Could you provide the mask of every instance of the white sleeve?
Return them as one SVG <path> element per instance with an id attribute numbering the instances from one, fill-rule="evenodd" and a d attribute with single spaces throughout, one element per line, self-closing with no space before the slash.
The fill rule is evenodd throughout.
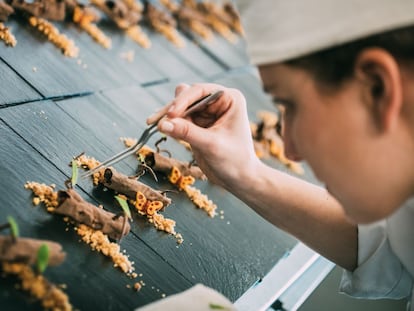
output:
<path id="1" fill-rule="evenodd" d="M 352 272 L 344 271 L 340 285 L 340 291 L 351 296 L 361 298 L 384 298 L 399 299 L 409 297 L 411 293 L 412 281 L 410 275 L 404 268 L 399 260 L 392 251 L 387 238 L 386 225 L 386 221 L 383 221 L 368 225 L 358 225 L 358 268 Z"/>
<path id="2" fill-rule="evenodd" d="M 162 311 L 169 310 L 192 311 L 196 310 L 199 311 L 209 311 L 216 309 L 232 311 L 236 311 L 236 309 L 230 300 L 217 291 L 201 284 L 197 284 L 192 287 L 180 293 L 172 295 L 134 310 L 137 311 Z"/>

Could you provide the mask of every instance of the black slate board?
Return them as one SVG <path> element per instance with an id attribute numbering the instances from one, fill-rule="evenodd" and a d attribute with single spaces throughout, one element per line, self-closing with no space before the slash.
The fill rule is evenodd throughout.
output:
<path id="1" fill-rule="evenodd" d="M 11 19 L 7 24 L 11 27 L 18 41 L 14 48 L 1 48 L 0 56 L 17 72 L 23 77 L 46 98 L 80 94 L 118 87 L 131 84 L 147 83 L 164 79 L 166 77 L 149 66 L 137 77 L 138 67 L 134 67 L 137 72 L 123 70 L 124 65 L 118 65 L 123 62 L 119 55 L 114 55 L 106 51 L 97 52 L 102 48 L 87 38 L 78 40 L 88 36 L 84 33 L 79 33 L 75 26 L 67 25 L 60 23 L 54 23 L 62 32 L 75 41 L 80 50 L 78 58 L 65 57 L 61 52 L 34 29 L 28 25 L 27 21 L 20 19 Z"/>
<path id="2" fill-rule="evenodd" d="M 232 43 L 220 35 L 215 33 L 213 40 L 209 41 L 204 40 L 197 36 L 192 36 L 197 43 L 199 44 L 201 49 L 208 54 L 219 63 L 224 66 L 228 69 L 232 69 L 247 66 L 245 65 L 250 63 L 246 51 L 246 44 L 245 40 L 242 36 L 238 36 L 236 42 Z"/>
<path id="3" fill-rule="evenodd" d="M 42 97 L 38 92 L 25 81 L 3 61 L 0 61 L 0 82 L 1 86 L 0 93 L 0 107 L 6 105 L 17 104 L 23 102 L 31 101 L 41 99 Z"/>

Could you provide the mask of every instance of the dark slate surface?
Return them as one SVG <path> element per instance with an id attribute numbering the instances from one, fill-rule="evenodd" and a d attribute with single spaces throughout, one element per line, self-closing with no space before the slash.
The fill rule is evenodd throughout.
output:
<path id="1" fill-rule="evenodd" d="M 42 97 L 38 92 L 25 81 L 13 70 L 4 62 L 0 60 L 0 82 L 1 86 L 0 93 L 0 106 L 13 104 L 30 101 L 41 99 Z"/>
<path id="2" fill-rule="evenodd" d="M 122 31 L 114 27 L 115 26 L 108 21 L 98 26 L 111 40 L 112 44 L 110 49 L 106 49 L 94 41 L 90 36 L 73 24 L 66 23 L 61 26 L 66 34 L 74 39 L 80 49 L 80 54 L 79 58 L 87 64 L 89 63 L 84 58 L 85 52 L 90 52 L 100 62 L 100 66 L 108 67 L 111 71 L 109 75 L 119 79 L 121 83 L 116 83 L 109 87 L 114 88 L 126 85 L 139 84 L 145 84 L 163 81 L 169 77 L 156 67 L 151 64 L 144 55 L 146 51 L 132 40 Z M 131 61 L 127 60 L 122 54 L 133 52 L 133 57 Z"/>
<path id="3" fill-rule="evenodd" d="M 179 48 L 171 45 L 171 50 L 164 47 L 166 43 L 172 45 L 164 36 L 151 30 L 147 28 L 143 28 L 146 32 L 148 36 L 151 41 L 151 48 L 142 50 L 142 54 L 148 61 L 151 65 L 155 67 L 165 75 L 166 75 L 169 80 L 180 79 L 187 77 L 196 77 L 199 75 L 190 64 L 177 57 L 177 53 L 180 53 Z M 200 62 L 202 65 L 203 60 L 200 58 Z M 178 51 L 171 52 L 174 49 Z"/>
<path id="4" fill-rule="evenodd" d="M 219 34 L 215 33 L 213 40 L 209 41 L 203 40 L 196 36 L 192 36 L 196 42 L 200 45 L 200 48 L 210 55 L 214 59 L 219 63 L 225 66 L 229 69 L 232 69 L 245 66 L 249 61 L 245 50 L 246 46 L 243 37 L 238 36 L 238 40 L 234 43 L 230 43 L 223 37 Z"/>
<path id="5" fill-rule="evenodd" d="M 184 33 L 179 32 L 182 38 L 185 43 L 185 46 L 181 48 L 178 48 L 172 45 L 169 41 L 165 40 L 156 40 L 156 42 L 160 42 L 164 50 L 169 51 L 175 55 L 179 59 L 184 63 L 188 64 L 194 73 L 196 73 L 197 77 L 201 82 L 208 78 L 225 72 L 226 67 L 222 65 L 215 60 L 207 53 L 201 49 L 198 44 L 192 40 L 189 40 Z"/>
<path id="6" fill-rule="evenodd" d="M 69 255 L 63 266 L 47 270 L 47 275 L 54 282 L 68 284 L 67 291 L 75 307 L 81 310 L 129 310 L 173 293 L 179 292 L 199 282 L 216 289 L 234 301 L 262 277 L 296 244 L 296 240 L 269 224 L 236 198 L 220 188 L 205 181 L 199 181 L 195 184 L 218 205 L 219 215 L 210 219 L 204 211 L 197 209 L 183 194 L 176 191 L 168 193 L 173 202 L 162 214 L 177 221 L 176 231 L 183 235 L 184 243 L 178 246 L 173 236 L 156 230 L 142 217 L 134 215 L 131 234 L 122 241 L 122 245 L 134 260 L 137 271 L 147 285 L 138 294 L 125 287 L 133 282 L 113 268 L 109 261 L 98 254 L 91 252 L 88 246 L 78 242 L 75 232 L 67 232 L 61 219 L 48 214 L 40 207 L 32 208 L 30 192 L 22 188 L 27 179 L 61 186 L 72 170 L 68 165 L 72 157 L 83 151 L 101 161 L 124 148 L 119 137 L 137 137 L 144 128 L 146 117 L 171 99 L 177 83 L 208 81 L 239 88 L 245 93 L 251 118 L 259 109 L 272 109 L 270 101 L 263 93 L 257 76 L 246 60 L 242 42 L 232 45 L 217 35 L 213 42 L 192 41 L 191 37 L 185 37 L 186 45 L 183 49 L 176 48 L 159 34 L 144 28 L 153 43 L 150 49 L 144 50 L 108 23 L 104 23 L 101 28 L 112 38 L 112 50 L 105 50 L 72 25 L 59 24 L 60 30 L 74 39 L 80 49 L 80 59 L 68 59 L 21 21 L 9 20 L 19 44 L 14 48 L 0 48 L 0 57 L 5 61 L 0 66 L 12 91 L 0 95 L 0 151 L 2 162 L 0 166 L 1 179 L 0 198 L 2 205 L 0 217 L 4 221 L 7 215 L 13 215 L 22 227 L 22 235 L 43 238 L 51 238 L 61 243 Z M 27 296 L 14 288 L 15 279 L 7 278 L 1 285 L 0 304 L 10 309 L 39 309 Z M 113 193 L 93 186 L 89 180 L 81 180 L 78 189 L 83 197 L 112 211 L 120 211 L 114 202 Z M 191 160 L 191 155 L 179 142 L 169 139 L 162 146 L 178 159 Z M 132 156 L 114 167 L 126 174 L 134 174 L 138 161 Z M 149 176 L 142 176 L 141 181 L 161 190 L 174 190 L 162 175 L 157 183 Z M 134 60 L 130 63 L 121 58 L 119 54 L 134 50 Z M 148 142 L 152 146 L 159 136 L 155 136 Z M 271 165 L 279 166 L 277 162 L 270 161 Z"/>
<path id="7" fill-rule="evenodd" d="M 92 54 L 86 50 L 82 50 L 81 59 L 83 63 L 80 66 L 77 59 L 65 57 L 60 52 L 55 46 L 48 42 L 24 21 L 13 19 L 6 24 L 11 27 L 18 42 L 15 48 L 2 48 L 0 52 L 1 57 L 16 71 L 28 81 L 32 85 L 45 97 L 50 97 L 75 94 L 93 91 L 108 88 L 112 86 L 122 84 L 122 79 L 110 75 L 113 71 L 106 64 L 101 62 Z M 83 68 L 83 64 L 87 64 L 87 68 Z M 95 77 L 101 77 L 99 80 Z"/>

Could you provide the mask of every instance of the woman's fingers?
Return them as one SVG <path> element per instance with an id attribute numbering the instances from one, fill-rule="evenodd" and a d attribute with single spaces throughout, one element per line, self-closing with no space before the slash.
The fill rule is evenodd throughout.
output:
<path id="1" fill-rule="evenodd" d="M 167 113 L 170 108 L 171 104 L 167 104 L 160 109 L 155 112 L 146 119 L 146 123 L 149 125 L 154 123 L 162 117 L 167 114 Z"/>
<path id="2" fill-rule="evenodd" d="M 182 116 L 187 108 L 192 104 L 202 98 L 220 89 L 223 89 L 223 87 L 215 84 L 196 84 L 187 88 L 185 87 L 180 89 L 179 95 L 172 101 L 170 108 L 166 114 L 170 117 L 177 117 Z"/>
<path id="3" fill-rule="evenodd" d="M 158 120 L 163 116 L 166 115 L 171 118 L 176 117 L 182 116 L 187 108 L 193 103 L 203 97 L 212 93 L 219 89 L 223 89 L 223 87 L 215 84 L 198 84 L 191 86 L 183 83 L 183 84 L 178 85 L 175 91 L 176 96 L 174 100 L 160 109 L 146 119 L 147 124 L 152 124 Z"/>
<path id="4" fill-rule="evenodd" d="M 181 83 L 176 87 L 175 92 L 175 97 L 176 97 L 183 91 L 191 87 L 189 86 L 191 85 L 189 85 L 185 83 Z"/>

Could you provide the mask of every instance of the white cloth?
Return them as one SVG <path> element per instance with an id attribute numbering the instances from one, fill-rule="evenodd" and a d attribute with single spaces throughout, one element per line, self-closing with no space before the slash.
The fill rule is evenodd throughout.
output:
<path id="1" fill-rule="evenodd" d="M 134 311 L 164 311 L 169 310 L 192 311 L 208 311 L 217 310 L 234 311 L 236 310 L 230 301 L 221 294 L 214 290 L 201 284 L 197 284 L 191 288 L 181 293 L 173 295 L 140 308 L 139 308 Z"/>
<path id="2" fill-rule="evenodd" d="M 359 226 L 358 265 L 357 269 L 353 273 L 345 271 L 341 281 L 340 290 L 345 293 L 355 297 L 376 299 L 383 298 L 389 298 L 394 299 L 407 298 L 412 303 L 408 310 L 414 311 L 414 301 L 413 285 L 414 279 L 414 198 L 411 198 L 398 210 L 391 216 L 385 220 L 372 224 Z"/>
<path id="3" fill-rule="evenodd" d="M 247 51 L 252 63 L 257 65 L 281 62 L 309 54 L 317 51 L 335 46 L 378 33 L 414 24 L 414 0 L 408 0 L 271 0 L 235 0 L 237 5 L 245 32 L 247 41 Z"/>

